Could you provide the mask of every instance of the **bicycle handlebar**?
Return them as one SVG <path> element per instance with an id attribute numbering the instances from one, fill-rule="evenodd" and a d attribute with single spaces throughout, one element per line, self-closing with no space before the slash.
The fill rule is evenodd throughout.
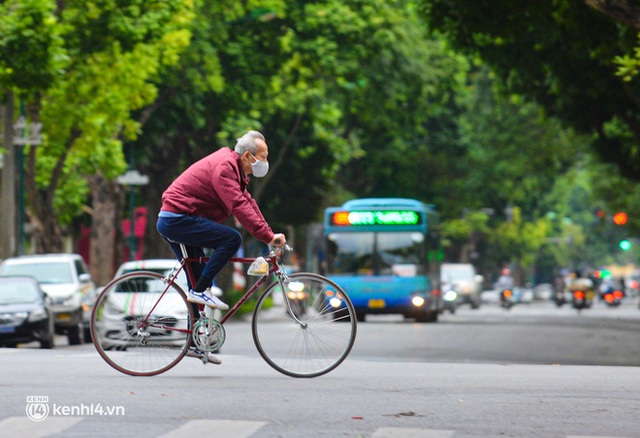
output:
<path id="1" fill-rule="evenodd" d="M 274 245 L 268 245 L 269 247 L 270 253 L 274 253 L 275 255 L 275 251 L 279 249 L 281 250 L 290 251 L 288 252 L 293 251 L 293 248 L 287 244 L 286 244 L 282 247 L 278 247 Z"/>

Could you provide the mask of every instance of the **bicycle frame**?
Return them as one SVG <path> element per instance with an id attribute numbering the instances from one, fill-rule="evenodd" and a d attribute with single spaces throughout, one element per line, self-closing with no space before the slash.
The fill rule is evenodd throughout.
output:
<path id="1" fill-rule="evenodd" d="M 272 275 L 276 275 L 277 281 L 281 284 L 286 275 L 279 265 L 276 255 L 270 255 L 264 258 L 270 267 L 266 275 L 261 276 L 225 314 L 219 322 L 222 325 L 237 312 L 237 311 L 267 280 Z M 153 312 L 158 304 L 163 298 L 170 284 L 175 284 L 176 279 L 182 270 L 184 270 L 189 279 L 190 284 L 196 284 L 195 276 L 192 269 L 191 263 L 206 263 L 209 257 L 186 257 L 181 260 L 180 267 L 175 269 L 167 278 L 167 286 L 158 300 L 145 319 L 144 324 L 148 323 L 148 318 Z M 230 263 L 252 264 L 256 259 L 256 257 L 235 257 L 230 260 Z M 159 326 L 162 328 L 168 330 L 184 332 L 189 332 L 192 330 L 177 329 L 173 327 Z M 287 308 L 297 322 L 301 323 L 296 316 L 292 313 L 290 303 L 285 299 Z M 200 312 L 205 307 L 202 305 L 198 305 Z"/>
<path id="2" fill-rule="evenodd" d="M 269 269 L 268 273 L 258 278 L 255 284 L 248 289 L 243 295 L 225 314 L 219 322 L 223 324 L 236 313 L 239 308 L 263 285 L 272 274 L 275 274 L 280 271 L 280 267 L 276 259 L 278 257 L 274 256 L 266 257 L 265 259 L 269 265 Z M 183 259 L 182 263 L 182 267 L 186 272 L 189 277 L 190 284 L 195 284 L 196 282 L 191 266 L 191 263 L 206 263 L 209 259 L 206 257 L 188 257 Z M 243 257 L 235 257 L 230 260 L 230 263 L 252 264 L 257 258 Z M 279 280 L 280 282 L 280 277 L 276 275 Z M 199 307 L 203 307 L 201 304 Z"/>

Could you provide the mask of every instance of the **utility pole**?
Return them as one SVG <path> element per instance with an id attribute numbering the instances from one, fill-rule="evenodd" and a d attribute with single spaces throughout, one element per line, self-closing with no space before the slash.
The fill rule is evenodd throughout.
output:
<path id="1" fill-rule="evenodd" d="M 13 123 L 14 103 L 14 97 L 12 92 L 7 92 L 4 96 L 5 100 L 0 106 L 3 129 L 2 145 L 4 150 L 0 196 L 0 260 L 24 254 L 24 221 L 25 213 L 24 186 L 25 182 L 24 157 L 24 146 L 36 147 L 41 141 L 41 124 L 27 121 L 24 112 L 24 105 L 21 100 L 20 109 L 20 116 L 15 124 Z M 19 182 L 16 186 L 16 174 L 19 175 Z"/>
<path id="2" fill-rule="evenodd" d="M 25 146 L 37 147 L 41 142 L 41 133 L 42 123 L 27 122 L 24 112 L 24 105 L 21 99 L 20 104 L 20 116 L 14 126 L 14 130 L 17 135 L 14 137 L 13 144 L 18 147 L 14 149 L 16 156 L 16 168 L 19 174 L 18 195 L 18 217 L 17 221 L 18 233 L 17 247 L 19 256 L 24 255 L 25 247 L 25 235 L 24 231 L 25 215 L 25 175 L 24 160 Z"/>

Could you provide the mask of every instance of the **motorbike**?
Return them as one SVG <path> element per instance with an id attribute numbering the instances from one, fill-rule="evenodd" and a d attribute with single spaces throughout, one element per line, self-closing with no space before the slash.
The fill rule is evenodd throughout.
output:
<path id="1" fill-rule="evenodd" d="M 456 291 L 451 289 L 444 293 L 443 298 L 443 312 L 448 311 L 452 314 L 454 314 L 456 310 L 457 306 L 457 301 L 458 295 Z"/>
<path id="2" fill-rule="evenodd" d="M 602 294 L 602 298 L 609 307 L 615 307 L 621 304 L 621 301 L 624 296 L 624 292 L 618 288 L 609 288 Z"/>
<path id="3" fill-rule="evenodd" d="M 513 289 L 509 288 L 507 289 L 502 289 L 500 295 L 500 299 L 501 307 L 502 307 L 508 310 L 515 304 L 515 300 L 514 293 Z"/>
<path id="4" fill-rule="evenodd" d="M 565 304 L 567 303 L 567 302 L 564 290 L 559 291 L 554 291 L 553 300 L 557 307 L 561 307 Z"/>
<path id="5" fill-rule="evenodd" d="M 573 296 L 572 297 L 572 304 L 575 309 L 580 310 L 587 308 L 586 293 L 585 291 L 578 289 L 572 291 Z"/>
<path id="6" fill-rule="evenodd" d="M 579 311 L 586 308 L 591 308 L 595 294 L 592 281 L 588 279 L 579 278 L 573 281 L 570 286 L 570 290 L 572 299 L 572 307 Z"/>
<path id="7" fill-rule="evenodd" d="M 558 276 L 554 283 L 553 296 L 553 300 L 557 307 L 561 307 L 567 303 L 565 292 L 566 288 L 565 282 L 563 276 Z"/>

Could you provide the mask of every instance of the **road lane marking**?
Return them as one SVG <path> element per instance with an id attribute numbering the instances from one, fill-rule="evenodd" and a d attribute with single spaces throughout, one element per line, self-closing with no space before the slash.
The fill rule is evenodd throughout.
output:
<path id="1" fill-rule="evenodd" d="M 449 430 L 433 430 L 413 428 L 404 428 L 386 427 L 384 428 L 378 428 L 372 436 L 372 438 L 449 438 L 454 436 L 455 431 Z"/>
<path id="2" fill-rule="evenodd" d="M 21 437 L 40 438 L 63 432 L 84 419 L 81 417 L 49 417 L 40 422 L 36 422 L 26 417 L 10 417 L 0 422 L 0 426 L 3 436 L 12 436 Z"/>
<path id="3" fill-rule="evenodd" d="M 243 421 L 221 420 L 192 420 L 162 436 L 160 438 L 180 437 L 191 438 L 198 435 L 210 435 L 219 438 L 248 438 L 258 431 L 267 422 Z"/>

